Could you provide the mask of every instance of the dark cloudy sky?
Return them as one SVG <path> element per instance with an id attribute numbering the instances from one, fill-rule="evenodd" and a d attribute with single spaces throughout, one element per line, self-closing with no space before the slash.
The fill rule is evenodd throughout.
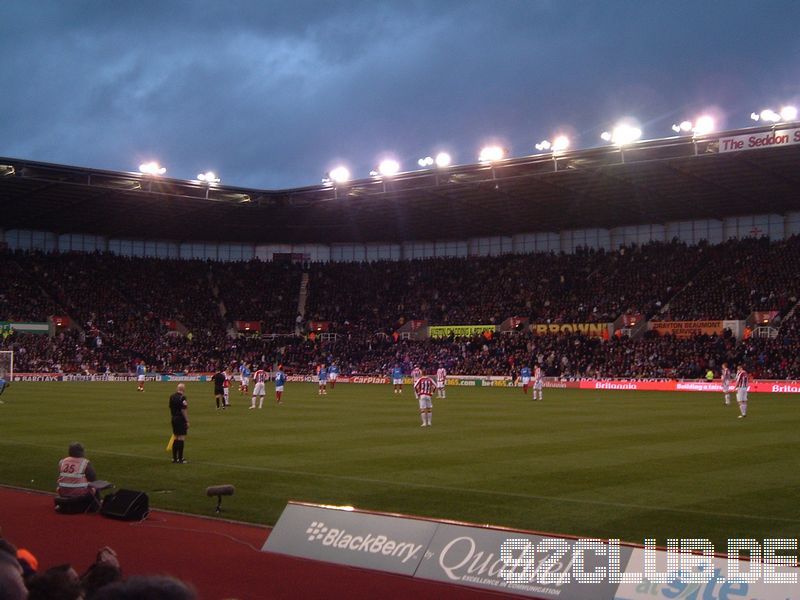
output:
<path id="1" fill-rule="evenodd" d="M 748 126 L 750 111 L 800 101 L 800 0 L 632 0 L 556 0 L 302 1 L 120 0 L 5 0 L 0 19 L 0 156 L 131 171 L 147 158 L 162 161 L 171 177 L 192 178 L 206 168 L 218 171 L 225 183 L 273 189 L 316 184 L 324 173 L 341 161 L 362 177 L 384 156 L 396 156 L 406 171 L 416 168 L 416 159 L 441 149 L 449 150 L 457 163 L 473 163 L 485 142 L 501 142 L 515 157 L 533 153 L 533 144 L 561 130 L 570 132 L 577 148 L 599 145 L 599 134 L 621 116 L 638 116 L 647 139 L 671 135 L 670 124 L 713 106 L 726 128 Z"/>

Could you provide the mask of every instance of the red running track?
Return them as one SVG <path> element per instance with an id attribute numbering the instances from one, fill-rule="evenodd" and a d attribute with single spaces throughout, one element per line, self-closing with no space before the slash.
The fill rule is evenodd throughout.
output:
<path id="1" fill-rule="evenodd" d="M 4 538 L 31 551 L 39 560 L 40 569 L 70 562 L 80 574 L 93 562 L 98 549 L 107 545 L 117 552 L 124 574 L 169 574 L 192 584 L 204 600 L 235 598 L 241 600 L 316 598 L 349 598 L 468 600 L 497 600 L 505 594 L 412 579 L 408 577 L 330 564 L 259 551 L 271 529 L 253 525 L 155 510 L 141 523 L 115 521 L 96 514 L 80 515 L 61 515 L 54 512 L 52 495 L 0 486 L 0 525 Z"/>

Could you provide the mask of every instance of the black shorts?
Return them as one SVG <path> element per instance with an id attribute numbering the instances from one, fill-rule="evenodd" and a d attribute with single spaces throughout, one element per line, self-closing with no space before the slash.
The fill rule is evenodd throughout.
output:
<path id="1" fill-rule="evenodd" d="M 175 436 L 179 436 L 186 435 L 188 431 L 188 427 L 187 422 L 185 418 L 181 416 L 177 416 L 172 418 L 172 431 Z"/>
<path id="2" fill-rule="evenodd" d="M 224 395 L 224 388 L 220 387 L 215 387 L 214 394 L 217 395 Z"/>

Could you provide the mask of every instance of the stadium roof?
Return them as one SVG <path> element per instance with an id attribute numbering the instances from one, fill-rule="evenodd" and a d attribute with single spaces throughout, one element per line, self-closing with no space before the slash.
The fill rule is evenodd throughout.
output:
<path id="1" fill-rule="evenodd" d="M 771 132 L 770 126 L 707 135 L 697 139 L 678 137 L 634 143 L 622 149 L 613 146 L 560 153 L 555 161 L 551 153 L 496 162 L 404 173 L 385 179 L 371 177 L 336 186 L 326 185 L 275 191 L 250 189 L 150 176 L 0 158 L 0 228 L 31 229 L 68 233 L 89 233 L 121 238 L 278 243 L 388 242 L 451 239 L 582 228 L 612 228 L 618 226 L 800 210 L 800 144 L 735 152 L 719 152 L 720 138 Z"/>

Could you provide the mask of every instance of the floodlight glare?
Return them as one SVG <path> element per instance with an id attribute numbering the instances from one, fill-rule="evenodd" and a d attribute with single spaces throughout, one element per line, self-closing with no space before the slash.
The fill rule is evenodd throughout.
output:
<path id="1" fill-rule="evenodd" d="M 567 136 L 562 135 L 555 138 L 552 143 L 552 148 L 553 152 L 558 152 L 566 150 L 569 146 L 570 142 Z"/>
<path id="2" fill-rule="evenodd" d="M 504 149 L 498 146 L 490 146 L 482 149 L 479 156 L 479 162 L 489 162 L 498 161 L 503 159 L 505 155 Z"/>
<path id="3" fill-rule="evenodd" d="M 378 170 L 381 175 L 386 176 L 390 176 L 394 175 L 399 172 L 400 168 L 399 164 L 396 160 L 392 159 L 387 159 L 382 161 L 379 165 Z"/>
<path id="4" fill-rule="evenodd" d="M 350 172 L 346 167 L 342 166 L 338 166 L 330 171 L 328 174 L 329 179 L 333 182 L 339 184 L 347 182 L 350 178 Z"/>
<path id="5" fill-rule="evenodd" d="M 215 172 L 209 171 L 204 173 L 198 174 L 197 179 L 206 183 L 216 183 L 220 182 L 220 178 L 216 176 Z"/>
<path id="6" fill-rule="evenodd" d="M 434 161 L 433 157 L 427 156 L 429 157 L 422 158 L 417 161 L 419 166 L 424 168 L 433 165 Z"/>
<path id="7" fill-rule="evenodd" d="M 794 106 L 785 106 L 781 108 L 780 114 L 782 121 L 796 121 L 798 114 L 798 109 Z"/>
<path id="8" fill-rule="evenodd" d="M 715 128 L 714 118 L 708 115 L 703 115 L 696 120 L 692 129 L 693 133 L 696 135 L 704 135 L 713 132 Z"/>
<path id="9" fill-rule="evenodd" d="M 755 121 L 759 121 L 760 119 L 760 117 L 758 113 L 753 112 L 752 114 L 751 112 L 750 118 Z"/>
<path id="10" fill-rule="evenodd" d="M 162 167 L 155 161 L 150 161 L 152 162 L 144 163 L 139 165 L 139 171 L 144 174 L 151 175 L 162 175 L 166 172 L 166 168 Z"/>
<path id="11" fill-rule="evenodd" d="M 601 134 L 601 138 L 605 141 L 614 143 L 615 145 L 622 146 L 630 143 L 640 138 L 642 134 L 642 132 L 640 128 L 624 123 L 620 123 L 610 132 L 606 131 Z"/>
<path id="12" fill-rule="evenodd" d="M 436 155 L 435 159 L 435 163 L 437 167 L 442 168 L 449 166 L 451 163 L 451 156 L 445 152 L 441 152 Z"/>
<path id="13" fill-rule="evenodd" d="M 779 121 L 781 117 L 771 109 L 766 109 L 760 112 L 760 120 L 770 122 L 775 122 Z"/>
<path id="14" fill-rule="evenodd" d="M 547 140 L 542 140 L 542 141 L 536 144 L 535 145 L 535 149 L 539 151 L 546 151 L 550 149 L 551 147 L 551 143 Z"/>
<path id="15" fill-rule="evenodd" d="M 688 132 L 692 130 L 693 129 L 693 125 L 691 121 L 685 120 L 680 123 L 679 128 L 680 130 L 684 132 Z"/>

